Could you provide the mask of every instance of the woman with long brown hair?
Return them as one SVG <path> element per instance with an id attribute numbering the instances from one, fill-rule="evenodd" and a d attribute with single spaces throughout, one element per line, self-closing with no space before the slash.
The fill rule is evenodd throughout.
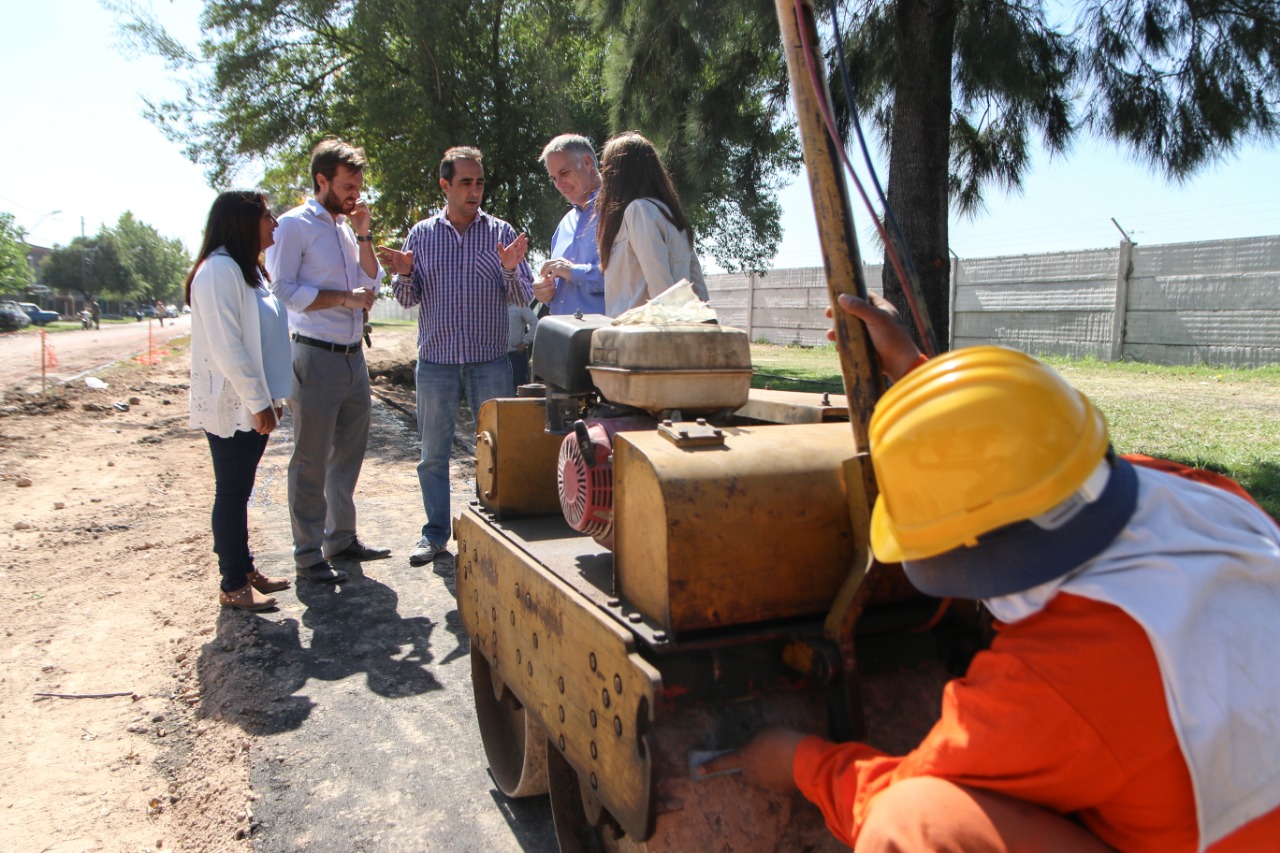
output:
<path id="1" fill-rule="evenodd" d="M 682 279 L 689 279 L 700 299 L 708 299 L 703 273 L 694 250 L 694 234 L 668 173 L 652 143 L 640 134 L 632 131 L 615 136 L 606 143 L 601 158 L 601 188 L 596 203 L 598 248 L 605 281 L 605 314 L 614 317 L 651 299 Z"/>
<path id="2" fill-rule="evenodd" d="M 198 260 L 186 279 L 186 299 L 192 310 L 190 406 L 190 426 L 205 430 L 211 451 L 215 481 L 212 532 L 221 575 L 220 603 L 225 607 L 255 611 L 273 607 L 277 599 L 264 594 L 288 588 L 290 581 L 258 574 L 248 542 L 247 507 L 259 463 L 271 431 L 277 426 L 282 411 L 278 402 L 290 395 L 291 363 L 286 312 L 266 285 L 269 279 L 260 254 L 272 243 L 276 222 L 261 192 L 237 190 L 220 193 L 211 207 Z"/>

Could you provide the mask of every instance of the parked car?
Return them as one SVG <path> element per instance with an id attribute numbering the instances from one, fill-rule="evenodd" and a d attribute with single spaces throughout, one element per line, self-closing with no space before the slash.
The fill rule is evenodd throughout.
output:
<path id="1" fill-rule="evenodd" d="M 171 304 L 166 306 L 165 311 L 165 318 L 176 318 L 180 316 L 177 306 Z"/>
<path id="2" fill-rule="evenodd" d="M 61 316 L 56 312 L 46 310 L 33 303 L 25 302 L 19 302 L 18 304 L 28 315 L 32 323 L 38 326 L 43 326 L 50 322 L 54 322 L 60 320 Z"/>
<path id="3" fill-rule="evenodd" d="M 15 302 L 6 300 L 0 302 L 0 331 L 14 331 L 19 330 L 30 324 L 32 318 Z"/>

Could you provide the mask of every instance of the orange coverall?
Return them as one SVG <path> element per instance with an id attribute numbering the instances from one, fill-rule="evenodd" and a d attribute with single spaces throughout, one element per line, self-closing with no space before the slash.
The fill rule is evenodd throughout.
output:
<path id="1" fill-rule="evenodd" d="M 830 831 L 852 847 L 879 794 L 896 782 L 924 775 L 1034 803 L 1061 814 L 1075 814 L 1084 826 L 1106 843 L 1123 851 L 1196 851 L 1198 840 L 1192 783 L 1167 710 L 1161 674 L 1149 641 L 1140 625 L 1116 606 L 1061 592 L 1042 611 L 1014 624 L 1000 624 L 991 649 L 976 656 L 965 676 L 946 685 L 940 720 L 917 748 L 906 756 L 891 757 L 861 743 L 834 744 L 813 736 L 802 740 L 794 756 L 793 775 L 802 793 L 821 808 Z M 1279 808 L 1248 823 L 1209 848 L 1214 853 L 1280 850 L 1280 812 Z M 1126 457 L 1132 462 L 1191 477 L 1249 498 L 1238 485 L 1217 475 L 1146 457 Z"/>

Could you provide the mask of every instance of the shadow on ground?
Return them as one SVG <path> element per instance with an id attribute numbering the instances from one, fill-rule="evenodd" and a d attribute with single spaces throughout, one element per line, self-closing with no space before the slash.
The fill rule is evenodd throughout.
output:
<path id="1" fill-rule="evenodd" d="M 432 661 L 431 638 L 437 624 L 425 617 L 400 617 L 397 594 L 389 586 L 364 576 L 358 564 L 344 565 L 351 578 L 340 586 L 296 581 L 297 600 L 305 606 L 301 622 L 311 633 L 309 648 L 302 645 L 299 622 L 291 617 L 278 621 L 239 611 L 221 610 L 214 637 L 202 647 L 198 668 L 204 715 L 234 723 L 250 734 L 274 734 L 298 728 L 310 714 L 314 702 L 299 692 L 310 679 L 338 681 L 363 672 L 369 692 L 385 698 L 402 698 L 441 689 L 441 685 L 427 668 Z M 460 626 L 449 628 L 455 637 L 447 660 L 457 656 Z"/>

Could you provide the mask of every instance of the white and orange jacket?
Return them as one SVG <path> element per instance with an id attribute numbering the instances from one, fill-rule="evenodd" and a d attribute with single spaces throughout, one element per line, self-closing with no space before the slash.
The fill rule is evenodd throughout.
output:
<path id="1" fill-rule="evenodd" d="M 946 685 L 940 720 L 915 751 L 896 758 L 859 743 L 834 744 L 812 736 L 799 744 L 792 767 L 799 789 L 822 810 L 830 830 L 852 847 L 876 795 L 897 781 L 923 775 L 994 791 L 1075 816 L 1104 842 L 1122 851 L 1280 851 L 1280 694 L 1280 620 L 1280 530 L 1235 483 L 1213 474 L 1143 457 L 1127 457 L 1142 467 L 1138 509 L 1126 532 L 1101 556 L 1102 572 L 1084 570 L 1034 591 L 987 602 L 1000 621 L 992 648 L 976 656 L 965 676 Z M 1218 522 L 1228 524 L 1235 539 L 1213 552 L 1196 543 L 1219 541 Z M 1233 578 L 1244 572 L 1257 576 L 1247 604 Z M 1239 571 L 1223 563 L 1222 554 L 1239 554 L 1248 551 Z"/>

